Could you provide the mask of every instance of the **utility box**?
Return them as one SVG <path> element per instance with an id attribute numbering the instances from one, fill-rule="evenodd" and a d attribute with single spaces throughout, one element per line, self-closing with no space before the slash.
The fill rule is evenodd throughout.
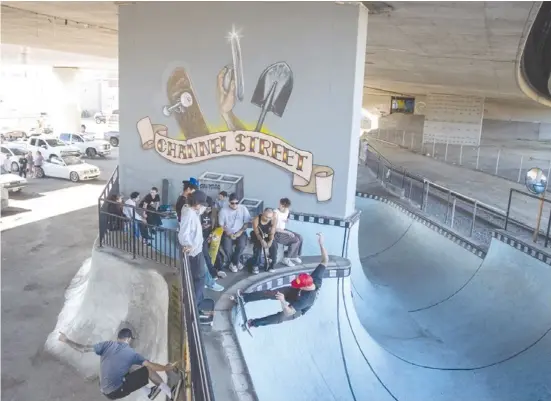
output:
<path id="1" fill-rule="evenodd" d="M 243 176 L 212 172 L 205 172 L 198 178 L 201 191 L 205 192 L 209 196 L 215 201 L 216 201 L 220 192 L 225 190 L 229 195 L 234 192 L 241 201 L 244 195 L 244 183 Z"/>
<path id="2" fill-rule="evenodd" d="M 264 202 L 261 200 L 254 199 L 248 198 L 244 198 L 238 203 L 244 206 L 248 209 L 251 216 L 253 218 L 262 213 L 264 208 Z"/>

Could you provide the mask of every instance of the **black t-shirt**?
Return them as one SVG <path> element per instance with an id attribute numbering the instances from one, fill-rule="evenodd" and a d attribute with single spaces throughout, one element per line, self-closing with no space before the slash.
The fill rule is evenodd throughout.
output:
<path id="1" fill-rule="evenodd" d="M 324 273 L 326 268 L 326 266 L 320 263 L 316 268 L 311 274 L 316 289 L 311 291 L 307 291 L 299 289 L 292 288 L 288 299 L 290 306 L 294 308 L 297 312 L 300 311 L 304 314 L 312 307 L 317 297 L 318 292 L 321 287 Z"/>
<path id="2" fill-rule="evenodd" d="M 142 200 L 139 205 L 140 208 L 144 208 L 144 205 L 147 204 L 147 209 L 150 210 L 156 210 L 151 204 L 154 202 L 160 202 L 160 198 L 159 194 L 156 194 L 155 197 L 152 197 L 152 196 L 149 192 Z"/>
<path id="3" fill-rule="evenodd" d="M 213 229 L 212 212 L 209 213 L 205 212 L 200 217 L 201 224 L 202 226 L 206 224 L 208 224 L 208 228 L 203 228 L 203 238 L 206 240 L 212 231 Z"/>

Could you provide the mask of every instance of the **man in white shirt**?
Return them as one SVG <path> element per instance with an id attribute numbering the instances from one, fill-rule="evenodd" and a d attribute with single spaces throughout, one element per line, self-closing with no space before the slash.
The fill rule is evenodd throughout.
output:
<path id="1" fill-rule="evenodd" d="M 138 231 L 146 242 L 151 239 L 148 228 L 141 213 L 143 212 L 137 208 L 137 203 L 139 199 L 139 193 L 135 191 L 130 194 L 130 198 L 125 202 L 125 206 L 123 208 L 123 214 L 129 219 L 136 222 L 135 230 Z"/>
<path id="2" fill-rule="evenodd" d="M 197 190 L 190 195 L 188 206 L 183 207 L 181 217 L 178 236 L 179 242 L 183 249 L 183 253 L 188 253 L 191 273 L 194 283 L 195 296 L 198 307 L 204 298 L 204 290 L 207 270 L 204 256 L 202 252 L 203 248 L 203 229 L 201 224 L 200 217 L 205 211 L 207 206 L 207 196 L 203 191 Z"/>
<path id="3" fill-rule="evenodd" d="M 287 257 L 282 260 L 282 263 L 290 267 L 303 263 L 300 258 L 302 250 L 303 239 L 301 235 L 286 229 L 286 224 L 289 218 L 291 201 L 287 198 L 281 198 L 278 209 L 275 210 L 276 229 L 275 236 L 275 242 L 288 247 Z"/>
<path id="4" fill-rule="evenodd" d="M 251 222 L 251 217 L 248 209 L 244 206 L 239 204 L 239 200 L 236 194 L 232 193 L 229 198 L 229 204 L 222 209 L 219 214 L 219 225 L 223 228 L 224 232 L 221 241 L 221 245 L 224 252 L 229 260 L 229 270 L 235 273 L 243 269 L 243 265 L 240 260 L 240 258 L 247 243 L 247 237 L 245 233 L 246 229 Z M 233 248 L 235 244 L 235 250 Z"/>

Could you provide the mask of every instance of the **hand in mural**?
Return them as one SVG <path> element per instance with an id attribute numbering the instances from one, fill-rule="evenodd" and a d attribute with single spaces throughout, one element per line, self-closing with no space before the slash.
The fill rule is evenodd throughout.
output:
<path id="1" fill-rule="evenodd" d="M 228 129 L 233 131 L 238 130 L 245 130 L 244 126 L 241 122 L 235 115 L 233 111 L 236 101 L 236 84 L 234 72 L 231 66 L 225 66 L 219 73 L 217 77 L 217 85 L 218 103 L 221 114 L 227 125 Z"/>
<path id="2" fill-rule="evenodd" d="M 235 105 L 236 100 L 235 91 L 236 86 L 235 79 L 232 68 L 226 65 L 219 73 L 217 79 L 218 101 L 220 110 L 223 115 L 230 113 Z M 230 77 L 228 78 L 228 73 Z"/>

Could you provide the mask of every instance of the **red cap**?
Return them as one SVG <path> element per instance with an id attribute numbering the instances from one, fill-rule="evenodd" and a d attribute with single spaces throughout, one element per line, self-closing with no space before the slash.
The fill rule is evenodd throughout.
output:
<path id="1" fill-rule="evenodd" d="M 311 276 L 309 274 L 305 273 L 300 273 L 297 277 L 297 278 L 292 281 L 291 282 L 291 286 L 298 289 L 302 288 L 307 287 L 313 284 L 313 280 Z"/>

